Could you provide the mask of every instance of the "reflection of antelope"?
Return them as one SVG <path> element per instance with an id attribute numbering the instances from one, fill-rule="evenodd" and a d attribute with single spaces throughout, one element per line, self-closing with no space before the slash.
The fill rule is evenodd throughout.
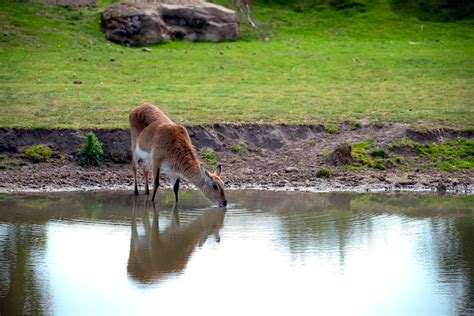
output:
<path id="1" fill-rule="evenodd" d="M 146 201 L 141 214 L 145 233 L 144 236 L 139 236 L 137 231 L 136 216 L 136 200 L 133 206 L 131 222 L 131 239 L 129 259 L 127 269 L 130 276 L 134 279 L 142 283 L 148 283 L 160 281 L 164 277 L 171 273 L 183 271 L 190 257 L 197 245 L 202 246 L 210 234 L 214 235 L 216 242 L 220 241 L 219 232 L 223 225 L 225 210 L 217 208 L 205 211 L 204 213 L 197 217 L 190 223 L 184 226 L 180 226 L 179 221 L 179 214 L 175 205 L 172 220 L 170 226 L 162 232 L 159 231 L 159 224 L 158 213 L 153 204 L 153 217 L 151 226 L 148 215 L 148 201 Z"/>

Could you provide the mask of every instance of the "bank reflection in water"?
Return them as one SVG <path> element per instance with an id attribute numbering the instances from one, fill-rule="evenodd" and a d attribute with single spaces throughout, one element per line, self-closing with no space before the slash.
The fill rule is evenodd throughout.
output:
<path id="1" fill-rule="evenodd" d="M 217 243 L 221 241 L 219 233 L 223 225 L 225 214 L 225 210 L 221 208 L 215 208 L 204 211 L 201 215 L 197 216 L 191 223 L 180 225 L 179 214 L 179 208 L 173 207 L 171 223 L 161 232 L 159 222 L 159 210 L 156 209 L 154 204 L 148 201 L 142 202 L 142 208 L 137 210 L 139 202 L 135 199 L 133 204 L 133 208 L 131 218 L 131 234 L 130 251 L 127 269 L 129 276 L 134 280 L 140 283 L 148 284 L 152 283 L 154 284 L 160 281 L 170 274 L 182 272 L 186 266 L 194 250 L 204 244 L 209 236 L 213 235 Z M 144 231 L 143 235 L 138 233 L 137 215 L 141 216 Z M 152 212 L 152 221 L 150 225 L 149 212 Z"/>

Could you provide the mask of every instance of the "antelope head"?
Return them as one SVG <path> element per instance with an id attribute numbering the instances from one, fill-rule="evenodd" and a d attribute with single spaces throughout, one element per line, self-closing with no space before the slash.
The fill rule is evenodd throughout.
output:
<path id="1" fill-rule="evenodd" d="M 222 165 L 218 165 L 213 173 L 205 169 L 205 167 L 200 163 L 200 170 L 201 174 L 204 179 L 204 184 L 201 189 L 202 191 L 209 200 L 214 203 L 221 207 L 227 206 L 227 201 L 224 190 L 224 183 L 221 179 L 220 176 L 222 169 Z"/>

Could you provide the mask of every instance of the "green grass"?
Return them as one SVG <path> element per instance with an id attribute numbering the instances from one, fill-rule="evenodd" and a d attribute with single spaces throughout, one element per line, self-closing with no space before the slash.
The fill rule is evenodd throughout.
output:
<path id="1" fill-rule="evenodd" d="M 329 168 L 319 168 L 316 173 L 316 177 L 321 178 L 329 178 L 331 176 L 332 172 L 333 171 Z"/>
<path id="2" fill-rule="evenodd" d="M 212 167 L 217 165 L 216 153 L 212 151 L 205 151 L 200 153 L 201 158 L 205 161 L 204 162 L 207 166 L 208 167 Z"/>
<path id="3" fill-rule="evenodd" d="M 235 146 L 231 146 L 230 150 L 235 153 L 239 153 L 242 149 L 243 148 L 239 145 L 233 145 Z"/>
<path id="4" fill-rule="evenodd" d="M 386 168 L 385 164 L 385 160 L 386 155 L 385 150 L 379 148 L 371 151 L 373 144 L 373 139 L 367 139 L 366 141 L 358 143 L 352 144 L 352 149 L 351 153 L 352 157 L 356 160 L 356 163 L 352 166 L 357 167 L 363 167 L 365 166 L 381 170 L 385 170 Z M 381 157 L 382 150 L 385 157 Z"/>
<path id="5" fill-rule="evenodd" d="M 449 171 L 462 170 L 460 169 L 472 170 L 474 167 L 474 140 L 467 140 L 462 137 L 439 144 L 421 144 L 415 143 L 415 148 L 418 156 L 430 158 L 433 164 L 439 169 Z"/>
<path id="6" fill-rule="evenodd" d="M 401 122 L 472 129 L 474 118 L 474 22 L 470 20 L 453 23 L 421 22 L 415 18 L 401 17 L 392 12 L 386 1 L 371 1 L 364 12 L 324 9 L 320 11 L 296 12 L 290 8 L 257 4 L 254 8 L 254 18 L 261 27 L 259 32 L 252 31 L 243 23 L 242 39 L 236 42 L 216 43 L 169 42 L 151 47 L 152 52 L 145 52 L 140 48 L 129 48 L 108 42 L 99 29 L 99 14 L 108 1 L 100 1 L 98 10 L 83 9 L 79 11 L 49 7 L 33 3 L 0 1 L 0 127 L 60 128 L 127 127 L 127 116 L 131 108 L 143 102 L 151 102 L 161 107 L 173 120 L 185 124 L 200 124 L 236 122 L 295 123 L 324 124 L 365 119 L 375 122 Z"/>
<path id="7" fill-rule="evenodd" d="M 51 156 L 53 152 L 52 151 L 49 147 L 43 144 L 38 144 L 40 145 L 36 145 L 30 146 L 28 147 L 23 150 L 23 157 L 27 158 L 35 162 L 40 162 L 47 161 Z"/>

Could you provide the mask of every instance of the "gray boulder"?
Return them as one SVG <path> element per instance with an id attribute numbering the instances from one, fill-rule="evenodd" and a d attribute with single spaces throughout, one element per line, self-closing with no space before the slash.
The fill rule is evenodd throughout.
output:
<path id="1" fill-rule="evenodd" d="M 240 35 L 238 16 L 235 11 L 213 4 L 202 1 L 192 1 L 183 3 L 121 3 L 112 5 L 103 12 L 101 18 L 101 25 L 107 38 L 111 41 L 132 46 L 154 44 L 167 40 L 211 41 L 215 42 L 238 39 Z"/>

